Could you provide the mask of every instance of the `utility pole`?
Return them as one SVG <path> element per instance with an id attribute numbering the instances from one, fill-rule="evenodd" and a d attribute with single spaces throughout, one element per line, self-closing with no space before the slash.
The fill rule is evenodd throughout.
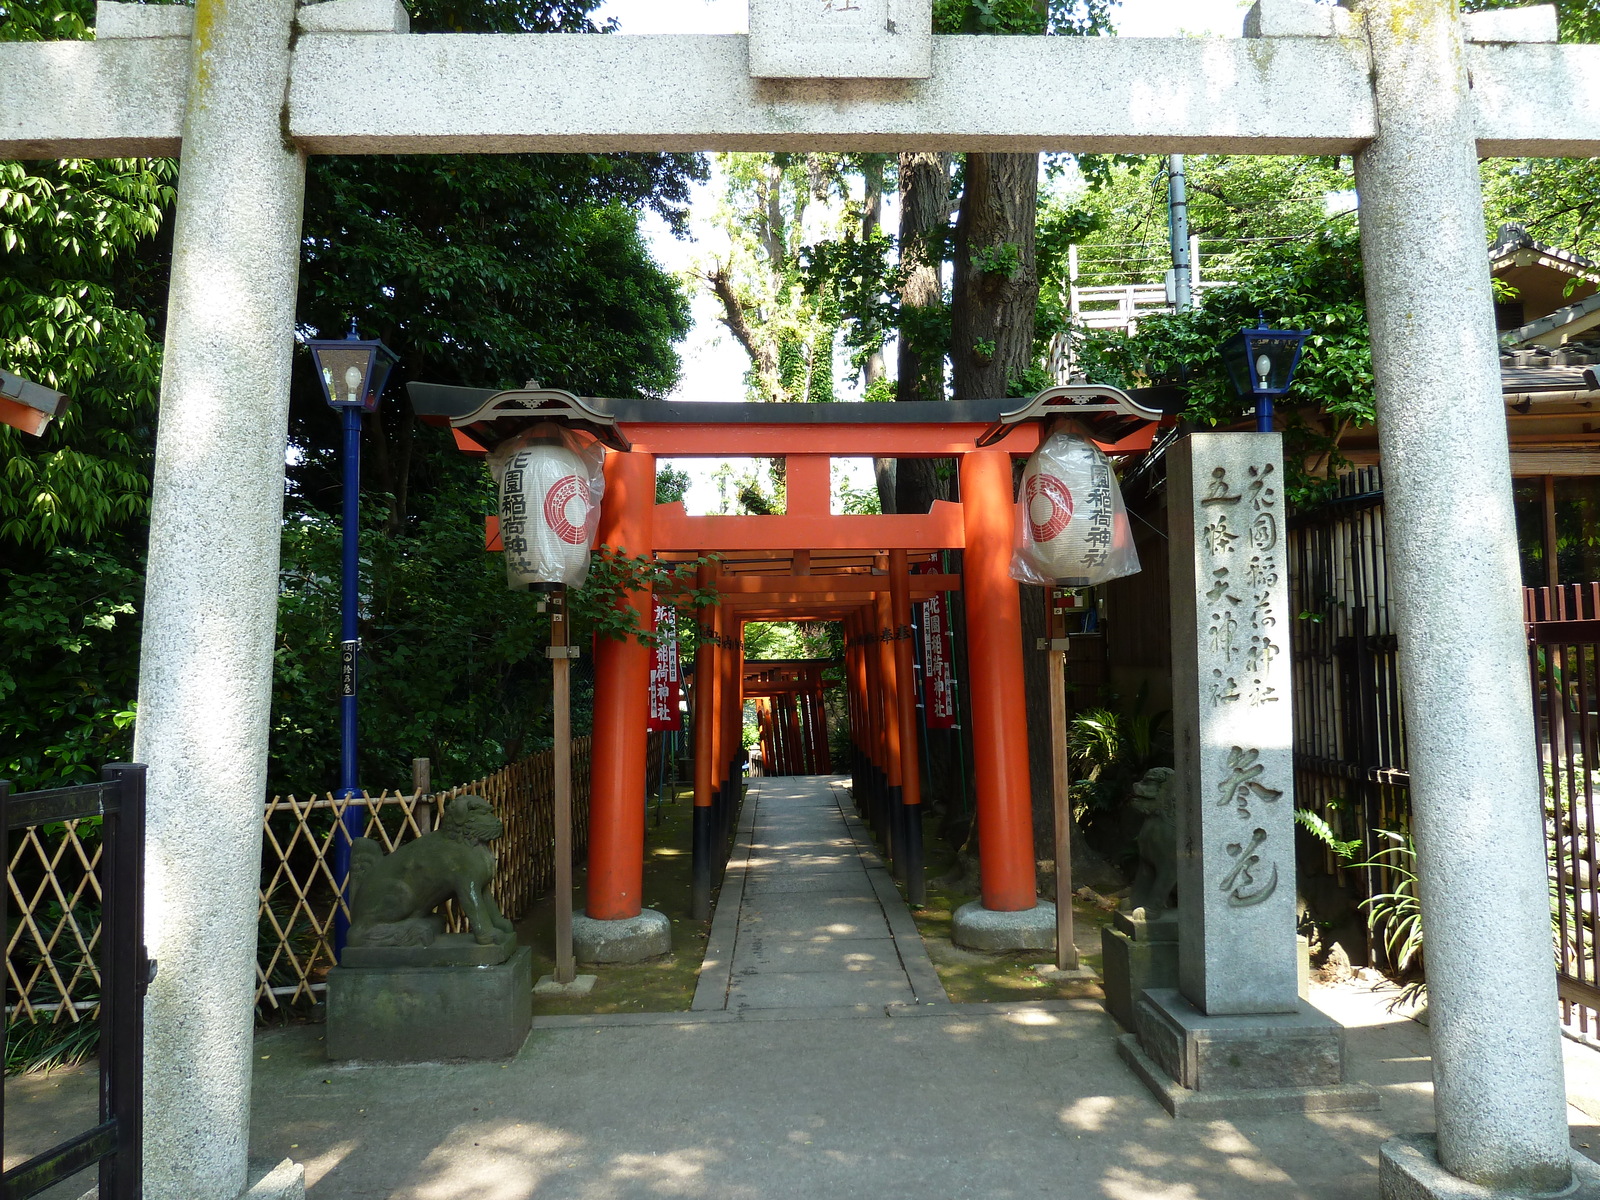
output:
<path id="1" fill-rule="evenodd" d="M 1177 312 L 1187 311 L 1193 307 L 1191 283 L 1190 239 L 1188 221 L 1184 156 L 1180 154 L 1169 155 L 1169 225 L 1172 267 L 1167 274 L 1167 296 Z"/>

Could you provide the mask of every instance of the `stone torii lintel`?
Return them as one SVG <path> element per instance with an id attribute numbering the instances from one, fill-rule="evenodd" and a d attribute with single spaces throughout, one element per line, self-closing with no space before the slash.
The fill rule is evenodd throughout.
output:
<path id="1" fill-rule="evenodd" d="M 341 24 L 308 16 L 358 1 L 334 0 L 302 9 L 283 117 L 294 146 L 307 154 L 717 150 L 959 150 L 1353 154 L 1377 135 L 1370 56 L 1362 37 L 1292 36 L 1220 39 L 938 37 L 933 40 L 931 76 L 917 80 L 752 79 L 748 38 L 738 35 L 429 34 L 308 30 Z M 175 155 L 181 143 L 190 46 L 185 29 L 169 19 L 123 16 L 96 42 L 0 43 L 0 157 Z M 1600 155 L 1600 46 L 1502 41 L 1466 46 L 1480 155 Z M 105 12 L 141 6 L 101 4 Z"/>

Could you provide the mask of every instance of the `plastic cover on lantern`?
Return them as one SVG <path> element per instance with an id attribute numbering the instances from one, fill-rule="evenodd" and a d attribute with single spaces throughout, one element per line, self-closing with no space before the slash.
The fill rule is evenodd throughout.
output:
<path id="1" fill-rule="evenodd" d="M 1141 569 L 1117 479 L 1108 459 L 1087 437 L 1063 430 L 1049 435 L 1026 463 L 1018 497 L 1015 547 L 1010 574 L 1017 581 L 1039 585 L 1091 586 L 1136 573 Z"/>
<path id="2" fill-rule="evenodd" d="M 547 421 L 505 441 L 491 452 L 488 461 L 497 486 L 501 538 L 504 548 L 508 584 L 513 588 L 547 585 L 580 586 L 586 578 L 604 490 L 603 449 L 597 444 L 584 445 L 569 429 Z"/>

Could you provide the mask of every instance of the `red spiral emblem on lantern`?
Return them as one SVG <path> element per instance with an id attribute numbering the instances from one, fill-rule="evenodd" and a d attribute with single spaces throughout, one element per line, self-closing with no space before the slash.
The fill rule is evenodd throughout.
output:
<path id="1" fill-rule="evenodd" d="M 587 520 L 590 503 L 590 492 L 587 483 L 576 475 L 568 475 L 557 481 L 546 494 L 543 509 L 545 521 L 554 534 L 562 541 L 575 546 L 585 544 Z M 574 500 L 580 501 L 583 507 L 583 520 L 576 525 L 568 518 L 567 507 Z"/>
<path id="2" fill-rule="evenodd" d="M 1025 495 L 1030 530 L 1036 543 L 1050 542 L 1059 536 L 1071 521 L 1074 509 L 1071 493 L 1060 479 L 1051 475 L 1040 473 L 1029 477 L 1026 484 Z M 1036 519 L 1034 513 L 1034 501 L 1044 499 L 1050 506 L 1050 515 L 1042 522 Z"/>

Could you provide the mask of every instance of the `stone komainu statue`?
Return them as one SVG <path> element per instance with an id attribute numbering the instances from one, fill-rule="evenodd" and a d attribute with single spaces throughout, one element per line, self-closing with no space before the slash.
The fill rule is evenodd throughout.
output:
<path id="1" fill-rule="evenodd" d="M 351 920 L 346 944 L 355 947 L 430 946 L 443 930 L 444 918 L 433 910 L 448 900 L 455 900 L 468 922 L 475 943 L 514 948 L 516 937 L 512 924 L 504 917 L 487 889 L 495 871 L 495 857 L 485 843 L 503 835 L 504 826 L 485 798 L 465 794 L 449 802 L 437 831 L 402 845 L 387 856 L 372 839 L 356 838 L 351 845 Z"/>
<path id="2" fill-rule="evenodd" d="M 1177 844 L 1175 821 L 1175 770 L 1158 766 L 1148 770 L 1133 788 L 1132 805 L 1146 817 L 1136 838 L 1139 862 L 1130 893 L 1123 906 L 1124 911 L 1133 912 L 1144 909 L 1146 919 L 1155 920 L 1175 910 L 1172 900 L 1176 884 Z"/>

